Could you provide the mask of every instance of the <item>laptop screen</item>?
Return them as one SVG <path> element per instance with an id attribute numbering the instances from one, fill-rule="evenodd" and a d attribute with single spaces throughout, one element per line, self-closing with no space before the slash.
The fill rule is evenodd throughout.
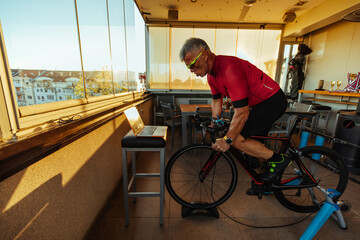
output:
<path id="1" fill-rule="evenodd" d="M 138 110 L 134 107 L 131 108 L 124 111 L 124 112 L 133 131 L 135 136 L 142 130 L 145 126 L 139 114 Z"/>

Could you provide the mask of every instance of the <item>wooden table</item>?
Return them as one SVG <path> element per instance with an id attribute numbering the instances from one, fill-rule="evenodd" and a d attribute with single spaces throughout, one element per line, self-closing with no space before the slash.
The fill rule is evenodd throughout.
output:
<path id="1" fill-rule="evenodd" d="M 190 116 L 194 116 L 194 115 L 196 112 L 196 107 L 211 107 L 211 105 L 209 104 L 180 104 L 180 107 L 182 115 L 182 145 L 183 147 L 187 145 L 189 143 L 191 143 L 191 136 L 192 130 L 191 132 L 191 127 L 189 127 L 189 135 L 187 135 L 187 133 L 186 129 L 190 119 Z"/>

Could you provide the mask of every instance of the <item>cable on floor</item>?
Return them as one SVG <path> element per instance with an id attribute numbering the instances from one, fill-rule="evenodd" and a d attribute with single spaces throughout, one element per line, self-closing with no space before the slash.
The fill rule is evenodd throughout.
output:
<path id="1" fill-rule="evenodd" d="M 274 228 L 278 228 L 291 226 L 299 223 L 305 220 L 315 213 L 314 212 L 295 222 L 287 224 L 282 225 L 266 226 L 257 226 L 244 223 L 237 220 L 227 214 L 218 206 L 216 207 L 228 218 L 236 223 L 240 224 L 244 226 L 255 228 L 261 228 L 265 229 Z M 214 171 L 212 178 L 211 191 L 211 195 L 213 199 L 214 202 L 215 200 L 213 194 L 213 190 L 214 180 L 216 168 L 215 166 Z"/>

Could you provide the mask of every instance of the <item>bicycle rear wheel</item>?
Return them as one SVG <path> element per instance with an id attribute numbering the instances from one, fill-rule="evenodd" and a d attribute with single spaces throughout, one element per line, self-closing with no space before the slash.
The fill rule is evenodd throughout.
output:
<path id="1" fill-rule="evenodd" d="M 343 162 L 340 156 L 334 150 L 321 146 L 310 146 L 299 149 L 299 157 L 306 168 L 314 178 L 319 186 L 325 189 L 335 189 L 342 194 L 344 192 L 348 182 L 348 172 L 347 167 Z M 312 187 L 310 188 L 303 188 L 275 191 L 275 196 L 282 205 L 291 210 L 298 212 L 306 213 L 318 211 L 324 202 L 325 198 L 324 193 L 316 187 Z M 287 184 L 289 185 L 294 185 L 311 184 L 312 182 L 309 176 L 302 173 L 303 168 L 294 161 L 288 166 L 277 180 L 277 184 L 279 185 L 283 184 L 290 179 L 296 178 L 298 179 Z M 334 202 L 338 200 L 341 195 L 340 195 L 333 198 Z"/>
<path id="2" fill-rule="evenodd" d="M 166 167 L 165 174 L 165 183 L 168 191 L 172 198 L 182 205 L 191 208 L 203 209 L 218 206 L 229 198 L 235 189 L 237 182 L 237 169 L 235 164 L 231 157 L 228 153 L 215 152 L 210 145 L 196 144 L 192 144 L 181 149 L 174 154 L 170 159 Z M 211 160 L 216 154 L 219 157 L 211 169 L 204 181 L 200 181 L 199 173 L 211 157 Z"/>

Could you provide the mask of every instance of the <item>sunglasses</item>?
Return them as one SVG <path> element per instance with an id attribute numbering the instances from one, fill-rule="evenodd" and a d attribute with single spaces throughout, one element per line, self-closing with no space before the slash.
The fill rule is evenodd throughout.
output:
<path id="1" fill-rule="evenodd" d="M 201 52 L 200 52 L 198 56 L 188 65 L 187 66 L 188 69 L 193 69 L 194 67 L 194 65 L 200 56 L 201 56 L 205 49 Z"/>

